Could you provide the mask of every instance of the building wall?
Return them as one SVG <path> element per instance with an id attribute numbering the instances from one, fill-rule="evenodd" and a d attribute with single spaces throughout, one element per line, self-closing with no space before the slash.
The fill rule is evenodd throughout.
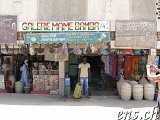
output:
<path id="1" fill-rule="evenodd" d="M 18 17 L 18 22 L 21 21 L 37 21 L 37 1 L 39 0 L 0 0 L 0 15 L 17 15 Z"/>
<path id="2" fill-rule="evenodd" d="M 41 21 L 73 21 L 77 20 L 78 21 L 82 20 L 86 20 L 87 10 L 87 0 L 39 0 L 38 5 L 39 6 L 38 9 L 38 20 Z"/>
<path id="3" fill-rule="evenodd" d="M 152 20 L 156 20 L 156 0 L 130 0 L 130 19 L 138 19 L 145 20 L 147 19 Z"/>

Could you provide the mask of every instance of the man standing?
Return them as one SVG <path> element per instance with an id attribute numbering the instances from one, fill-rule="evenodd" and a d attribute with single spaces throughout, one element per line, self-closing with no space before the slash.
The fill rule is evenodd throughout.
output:
<path id="1" fill-rule="evenodd" d="M 79 81 L 82 87 L 82 96 L 89 97 L 88 94 L 88 79 L 90 76 L 90 65 L 91 64 L 87 63 L 87 58 L 84 57 L 82 60 L 82 61 L 81 65 L 80 63 L 78 67 L 79 68 L 78 79 L 78 83 Z"/>

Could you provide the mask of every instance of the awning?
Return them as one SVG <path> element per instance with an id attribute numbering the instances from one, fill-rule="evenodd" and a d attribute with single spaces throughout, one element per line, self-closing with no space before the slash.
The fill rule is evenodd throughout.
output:
<path id="1" fill-rule="evenodd" d="M 24 42 L 28 44 L 31 43 L 39 43 L 37 44 L 45 43 L 43 44 L 51 43 L 49 44 L 56 43 L 66 43 L 64 42 L 70 43 L 74 43 L 72 42 L 79 43 L 85 43 L 102 42 L 109 42 L 110 40 L 110 33 L 108 32 L 67 32 L 63 33 L 42 33 L 28 34 L 24 35 Z"/>

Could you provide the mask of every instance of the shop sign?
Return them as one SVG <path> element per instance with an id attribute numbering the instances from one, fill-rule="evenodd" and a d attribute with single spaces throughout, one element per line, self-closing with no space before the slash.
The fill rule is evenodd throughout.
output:
<path id="1" fill-rule="evenodd" d="M 154 48 L 156 47 L 155 45 L 157 37 L 156 35 L 157 29 L 156 21 L 130 21 L 122 20 L 120 21 L 116 21 L 116 47 L 125 47 L 138 48 L 143 49 L 141 48 L 148 49 Z"/>
<path id="2" fill-rule="evenodd" d="M 0 16 L 0 41 L 1 45 L 3 43 L 16 43 L 17 41 L 17 16 Z"/>
<path id="3" fill-rule="evenodd" d="M 19 31 L 109 31 L 109 25 L 110 27 L 109 21 L 70 21 L 52 22 L 40 21 L 38 22 L 19 22 Z"/>
<path id="4" fill-rule="evenodd" d="M 29 43 L 33 42 L 36 43 L 65 43 L 63 42 L 71 43 L 69 42 L 84 43 L 99 42 L 103 41 L 104 42 L 109 42 L 110 40 L 110 33 L 108 32 L 73 32 L 71 33 L 45 33 L 25 34 L 24 37 L 24 41 L 25 43 Z"/>

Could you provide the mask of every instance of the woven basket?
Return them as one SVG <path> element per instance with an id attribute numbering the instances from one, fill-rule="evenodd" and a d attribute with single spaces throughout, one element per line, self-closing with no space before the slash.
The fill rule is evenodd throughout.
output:
<path id="1" fill-rule="evenodd" d="M 54 71 L 52 70 L 47 70 L 46 73 L 48 75 L 53 75 L 54 73 Z"/>
<path id="2" fill-rule="evenodd" d="M 39 75 L 45 75 L 46 74 L 46 70 L 39 70 Z"/>
<path id="3" fill-rule="evenodd" d="M 39 73 L 39 71 L 37 70 L 32 70 L 32 74 L 34 75 L 38 75 Z"/>

